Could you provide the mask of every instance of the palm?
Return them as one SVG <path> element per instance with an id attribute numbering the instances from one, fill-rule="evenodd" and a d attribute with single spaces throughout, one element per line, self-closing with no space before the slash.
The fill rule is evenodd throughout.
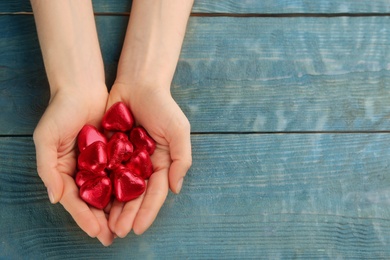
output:
<path id="1" fill-rule="evenodd" d="M 137 123 L 143 126 L 157 143 L 156 149 L 151 158 L 154 166 L 154 172 L 148 181 L 146 191 L 143 195 L 136 199 L 126 203 L 114 202 L 110 212 L 109 223 L 110 229 L 120 237 L 125 237 L 132 228 L 137 235 L 142 233 L 152 224 L 167 196 L 169 187 L 175 192 L 177 192 L 176 185 L 177 181 L 188 169 L 189 165 L 183 169 L 184 173 L 172 172 L 172 169 L 180 169 L 180 164 L 175 163 L 183 156 L 190 155 L 189 128 L 182 127 L 188 125 L 188 121 L 180 109 L 171 97 L 169 93 L 159 92 L 139 93 L 140 97 L 135 95 L 127 96 L 126 86 L 118 85 L 114 85 L 110 93 L 107 109 L 116 102 L 121 101 L 130 107 Z M 179 137 L 187 138 L 188 134 L 188 140 L 183 140 Z"/>
<path id="2" fill-rule="evenodd" d="M 36 146 L 37 156 L 37 164 L 38 172 L 45 184 L 49 184 L 51 190 L 55 192 L 52 198 L 53 202 L 59 201 L 72 216 L 76 222 L 85 232 L 94 237 L 96 236 L 105 244 L 109 244 L 112 239 L 112 235 L 108 228 L 107 220 L 103 211 L 89 208 L 87 204 L 80 199 L 78 193 L 78 189 L 73 178 L 76 168 L 76 142 L 78 133 L 84 124 L 93 124 L 97 125 L 104 111 L 107 95 L 103 92 L 95 104 L 89 108 L 89 105 L 81 95 L 73 95 L 61 94 L 57 95 L 51 100 L 50 104 L 41 119 L 34 133 L 34 141 Z"/>

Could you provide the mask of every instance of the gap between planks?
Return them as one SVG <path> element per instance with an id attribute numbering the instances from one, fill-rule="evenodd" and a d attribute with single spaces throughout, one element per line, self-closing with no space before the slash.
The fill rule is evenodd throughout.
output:
<path id="1" fill-rule="evenodd" d="M 311 17 L 325 18 L 344 17 L 390 17 L 390 13 L 221 13 L 210 13 L 192 12 L 190 16 L 193 17 L 225 17 L 248 18 L 278 18 Z M 95 12 L 94 14 L 97 16 L 129 16 L 131 12 L 114 12 L 110 13 L 102 12 Z M 33 12 L 0 12 L 0 15 L 33 15 Z"/>

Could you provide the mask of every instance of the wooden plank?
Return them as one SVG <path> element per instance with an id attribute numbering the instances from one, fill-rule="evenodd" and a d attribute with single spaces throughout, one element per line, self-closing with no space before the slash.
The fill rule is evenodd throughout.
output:
<path id="1" fill-rule="evenodd" d="M 193 132 L 277 132 L 300 131 L 385 131 L 390 129 L 390 80 L 390 32 L 387 28 L 390 18 L 385 17 L 325 18 L 285 18 L 281 19 L 265 18 L 208 18 L 192 17 L 190 21 L 187 34 L 172 89 L 174 96 L 190 120 Z M 48 88 L 32 16 L 0 16 L 0 33 L 4 37 L 0 39 L 0 103 L 2 114 L 0 118 L 0 134 L 31 134 L 48 100 Z M 108 86 L 113 82 L 125 30 L 127 18 L 120 16 L 98 16 L 97 23 L 106 70 Z"/>
<path id="2" fill-rule="evenodd" d="M 194 12 L 207 13 L 246 13 L 251 14 L 255 13 L 266 14 L 287 14 L 291 13 L 300 14 L 308 14 L 312 13 L 325 14 L 354 13 L 380 13 L 389 12 L 390 8 L 390 4 L 387 0 L 373 1 L 365 1 L 343 0 L 339 1 L 335 0 L 320 1 L 302 0 L 264 0 L 260 1 L 256 0 L 236 1 L 232 0 L 219 0 L 215 1 L 201 0 L 195 0 Z"/>
<path id="3" fill-rule="evenodd" d="M 322 14 L 337 13 L 386 13 L 390 11 L 390 3 L 386 0 L 365 1 L 345 0 L 311 1 L 313 0 L 250 0 L 242 1 L 226 0 L 196 0 L 193 8 L 193 12 L 198 13 L 247 13 L 274 14 L 301 13 L 305 14 L 310 13 L 318 13 Z M 93 3 L 95 12 L 100 13 L 128 13 L 131 6 L 131 0 L 114 1 L 104 0 L 94 0 Z M 0 13 L 31 12 L 31 7 L 28 0 L 21 1 L 19 0 L 4 0 L 0 2 Z"/>
<path id="4" fill-rule="evenodd" d="M 390 150 L 390 134 L 280 134 L 214 135 L 192 135 L 194 163 L 186 178 L 182 193 L 177 196 L 170 194 L 154 225 L 142 236 L 131 235 L 125 239 L 117 239 L 111 247 L 103 248 L 96 240 L 90 239 L 79 229 L 60 205 L 51 206 L 46 197 L 45 189 L 35 171 L 34 150 L 31 138 L 0 138 L 0 228 L 1 234 L 0 259 L 17 259 L 27 257 L 31 259 L 59 258 L 65 255 L 69 258 L 87 259 L 128 258 L 189 258 L 201 259 L 232 258 L 309 258 L 390 259 L 390 177 L 388 173 Z"/>
<path id="5" fill-rule="evenodd" d="M 287 18 L 283 19 L 235 18 L 207 18 L 191 19 L 173 87 L 177 90 L 176 98 L 193 123 L 193 131 L 201 131 L 207 127 L 211 131 L 307 131 L 389 130 L 390 97 L 389 86 L 390 35 L 387 26 L 390 18 L 378 17 L 363 18 Z"/>
<path id="6" fill-rule="evenodd" d="M 31 16 L 24 17 L 8 16 L 0 16 L 0 82 L 0 109 L 1 113 L 0 120 L 0 134 L 31 134 L 47 104 L 49 96 L 49 92 L 47 80 L 37 36 L 34 21 Z"/>

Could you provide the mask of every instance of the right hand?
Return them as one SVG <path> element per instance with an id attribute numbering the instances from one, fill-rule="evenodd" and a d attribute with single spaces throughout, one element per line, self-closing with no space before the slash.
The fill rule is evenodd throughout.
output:
<path id="1" fill-rule="evenodd" d="M 53 203 L 60 202 L 71 215 L 75 221 L 89 236 L 98 238 L 103 245 L 107 246 L 112 243 L 114 236 L 108 226 L 107 216 L 105 212 L 88 206 L 79 196 L 79 190 L 75 183 L 74 178 L 77 162 L 77 136 L 82 127 L 86 124 L 91 124 L 98 127 L 105 110 L 108 95 L 106 86 L 101 86 L 93 91 L 78 91 L 74 89 L 61 90 L 53 94 L 49 104 L 38 124 L 34 132 L 34 141 L 36 149 L 37 170 L 39 175 L 47 188 L 50 200 Z"/>

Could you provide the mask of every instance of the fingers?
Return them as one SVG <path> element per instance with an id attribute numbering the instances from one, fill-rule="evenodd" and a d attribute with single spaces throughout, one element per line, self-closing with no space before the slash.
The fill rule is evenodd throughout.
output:
<path id="1" fill-rule="evenodd" d="M 155 219 L 166 198 L 168 194 L 168 188 L 167 169 L 163 169 L 154 173 L 153 173 L 149 180 L 147 185 L 147 189 L 145 194 L 141 205 L 138 211 L 134 220 L 133 227 L 134 233 L 139 235 L 146 231 L 151 225 Z"/>
<path id="2" fill-rule="evenodd" d="M 52 139 L 49 132 L 48 134 L 46 129 L 42 131 L 42 129 L 38 127 L 34 133 L 34 140 L 36 152 L 36 156 L 37 168 L 38 174 L 47 188 L 49 198 L 51 203 L 57 203 L 60 199 L 62 195 L 63 191 L 63 181 L 60 173 L 57 168 L 58 161 L 57 154 L 57 148 L 55 142 L 51 142 Z"/>
<path id="3" fill-rule="evenodd" d="M 95 208 L 91 208 L 91 212 L 94 214 L 97 219 L 99 223 L 100 228 L 100 232 L 97 236 L 97 238 L 104 246 L 108 246 L 111 245 L 114 239 L 114 235 L 111 231 L 108 225 L 107 219 L 106 215 L 103 210 L 99 210 Z"/>
<path id="4" fill-rule="evenodd" d="M 112 212 L 110 214 L 110 226 L 114 232 L 117 236 L 122 238 L 126 237 L 131 230 L 133 226 L 134 220 L 141 205 L 144 196 L 143 195 L 133 200 L 126 203 L 116 202 L 114 203 L 115 207 L 117 206 L 118 208 L 112 208 Z"/>
<path id="5" fill-rule="evenodd" d="M 65 174 L 60 174 L 56 168 L 57 166 L 57 148 L 52 148 L 48 145 L 44 146 L 38 141 L 36 143 L 37 163 L 38 173 L 47 187 L 50 200 L 53 203 L 60 201 L 64 207 L 72 216 L 81 229 L 85 231 L 89 236 L 98 238 L 103 245 L 107 246 L 111 244 L 113 240 L 113 235 L 108 226 L 106 217 L 103 211 L 92 209 L 92 210 L 79 198 L 78 189 L 75 184 L 73 178 Z"/>
<path id="6" fill-rule="evenodd" d="M 126 104 L 126 106 L 130 107 L 128 101 L 122 97 L 122 96 L 118 94 L 118 89 L 117 85 L 119 84 L 117 84 L 113 86 L 108 97 L 106 104 L 106 111 L 114 104 L 118 102 L 122 102 Z"/>
<path id="7" fill-rule="evenodd" d="M 96 237 L 100 234 L 101 230 L 101 223 L 85 202 L 81 200 L 78 193 L 78 189 L 72 177 L 64 174 L 63 176 L 64 184 L 64 190 L 63 195 L 60 202 L 64 207 L 70 214 L 81 229 L 85 232 L 91 237 Z"/>
<path id="8" fill-rule="evenodd" d="M 78 193 L 78 189 L 74 182 L 73 178 L 67 175 L 63 175 L 64 179 L 64 193 L 60 202 L 64 207 L 71 215 L 80 228 L 85 232 L 91 237 L 97 237 L 98 239 L 104 246 L 108 246 L 112 244 L 114 236 L 109 227 L 108 228 L 107 218 L 103 210 L 99 210 L 94 208 L 90 208 L 85 202 L 81 200 Z"/>
<path id="9" fill-rule="evenodd" d="M 133 229 L 134 233 L 139 235 L 145 232 L 151 225 L 154 221 L 167 196 L 168 192 L 167 170 L 165 169 L 154 173 L 148 181 L 146 193 L 136 199 L 133 200 L 126 203 L 115 201 L 112 206 L 109 219 L 109 227 L 117 236 L 123 238 L 127 236 L 129 232 Z"/>
<path id="10" fill-rule="evenodd" d="M 109 227 L 113 233 L 114 232 L 117 236 L 116 229 L 116 224 L 119 217 L 123 209 L 125 203 L 115 200 L 114 201 L 112 204 L 109 214 L 109 219 L 108 221 Z"/>
<path id="11" fill-rule="evenodd" d="M 192 163 L 191 145 L 190 134 L 190 125 L 187 119 L 185 117 L 179 125 L 173 131 L 173 138 L 170 138 L 170 142 L 169 145 L 170 149 L 170 153 L 172 161 L 169 171 L 169 184 L 170 188 L 174 193 L 178 194 L 180 191 L 182 186 L 183 180 Z"/>

